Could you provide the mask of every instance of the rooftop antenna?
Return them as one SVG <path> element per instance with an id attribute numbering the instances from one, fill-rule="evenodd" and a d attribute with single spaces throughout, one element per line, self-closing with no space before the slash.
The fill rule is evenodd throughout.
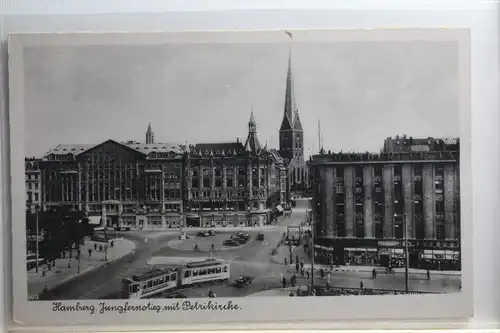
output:
<path id="1" fill-rule="evenodd" d="M 322 145 L 321 132 L 320 121 L 318 118 L 318 143 L 319 145 L 318 147 L 321 151 Z"/>

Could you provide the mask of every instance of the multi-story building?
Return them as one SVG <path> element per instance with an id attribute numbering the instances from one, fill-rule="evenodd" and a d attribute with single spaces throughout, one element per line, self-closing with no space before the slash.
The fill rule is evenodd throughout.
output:
<path id="1" fill-rule="evenodd" d="M 244 145 L 241 141 L 220 143 L 203 143 L 190 146 L 186 159 L 186 209 L 187 225 L 230 224 L 262 225 L 270 222 L 270 212 L 277 206 L 285 202 L 286 180 L 286 174 L 282 160 L 277 153 L 262 146 L 258 138 L 255 120 L 252 112 L 250 120 L 248 124 L 249 130 L 248 136 Z"/>
<path id="2" fill-rule="evenodd" d="M 148 127 L 146 138 L 149 143 L 141 143 L 132 141 L 120 142 L 109 140 L 96 145 L 59 145 L 48 152 L 41 161 L 43 190 L 42 197 L 44 207 L 62 205 L 72 208 L 86 211 L 92 219 L 95 216 L 104 218 L 108 225 L 115 225 L 120 223 L 142 227 L 181 225 L 183 221 L 183 175 L 184 147 L 176 144 L 154 143 L 151 127 Z"/>
<path id="3" fill-rule="evenodd" d="M 26 210 L 32 211 L 38 208 L 41 208 L 42 199 L 41 192 L 41 177 L 40 160 L 36 158 L 32 157 L 33 158 L 25 158 L 25 172 L 26 194 Z"/>
<path id="4" fill-rule="evenodd" d="M 460 267 L 460 192 L 459 149 L 442 151 L 402 152 L 371 154 L 322 153 L 312 157 L 309 163 L 313 190 L 314 230 L 317 255 L 323 260 L 332 261 L 336 263 L 398 265 L 403 264 L 404 237 L 408 237 L 410 250 L 409 259 L 412 266 L 430 266 L 445 269 L 456 269 Z"/>
<path id="5" fill-rule="evenodd" d="M 294 82 L 291 59 L 291 52 L 289 55 L 288 69 L 286 83 L 286 87 L 283 119 L 279 131 L 279 154 L 283 159 L 287 169 L 288 183 L 288 191 L 302 191 L 309 188 L 309 174 L 307 166 L 304 156 L 304 142 L 303 129 L 298 110 L 296 106 L 296 101 L 294 87 Z"/>
<path id="6" fill-rule="evenodd" d="M 459 140 L 455 138 L 434 138 L 430 137 L 426 138 L 415 138 L 404 135 L 403 136 L 389 137 L 384 140 L 384 144 L 382 152 L 387 153 L 416 152 L 443 151 L 455 151 L 459 150 Z"/>
<path id="7" fill-rule="evenodd" d="M 255 122 L 252 115 L 249 125 L 249 134 L 245 145 L 238 141 L 233 143 L 184 145 L 154 142 L 154 135 L 150 125 L 146 133 L 146 144 L 132 141 L 120 142 L 109 140 L 96 145 L 60 145 L 50 150 L 39 163 L 41 170 L 41 198 L 44 208 L 62 205 L 87 212 L 92 220 L 100 221 L 103 216 L 108 226 L 120 224 L 140 228 L 170 227 L 186 225 L 197 226 L 208 223 L 262 224 L 269 220 L 270 210 L 285 201 L 286 176 L 281 158 L 274 152 L 262 147 L 257 137 Z"/>

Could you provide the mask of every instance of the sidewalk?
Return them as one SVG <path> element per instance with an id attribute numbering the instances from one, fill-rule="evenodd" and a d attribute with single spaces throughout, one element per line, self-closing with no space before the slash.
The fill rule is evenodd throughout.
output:
<path id="1" fill-rule="evenodd" d="M 43 269 L 48 267 L 45 265 L 40 265 L 38 274 L 35 267 L 27 272 L 28 286 L 28 295 L 30 296 L 42 292 L 45 286 L 50 290 L 58 285 L 71 279 L 78 275 L 78 260 L 75 259 L 77 251 L 73 249 L 73 258 L 69 260 L 69 253 L 66 254 L 66 258 L 61 258 L 56 260 L 55 264 L 49 272 L 47 269 L 45 277 L 42 275 Z M 80 274 L 90 271 L 105 264 L 105 251 L 94 250 L 94 244 L 96 243 L 98 247 L 103 243 L 87 241 L 81 248 L 80 270 Z M 115 239 L 113 247 L 108 246 L 108 252 L 107 256 L 108 262 L 118 259 L 129 253 L 135 249 L 135 245 L 132 241 L 124 239 Z M 88 249 L 92 249 L 91 257 L 89 257 Z"/>
<path id="2" fill-rule="evenodd" d="M 295 270 L 295 262 L 297 254 L 300 262 L 304 262 L 304 269 L 311 269 L 311 260 L 304 251 L 302 247 L 296 247 L 293 252 L 293 264 L 289 264 L 290 260 L 289 247 L 285 245 L 281 245 L 278 249 L 276 255 L 270 255 L 270 258 L 274 263 L 284 265 L 286 257 L 290 268 Z M 371 273 L 375 267 L 377 273 L 385 273 L 385 267 L 375 266 L 348 266 L 334 267 L 332 271 L 337 272 L 364 272 Z M 457 276 L 461 276 L 461 271 L 444 271 L 430 270 L 430 275 Z M 320 264 L 314 264 L 315 271 L 322 269 L 329 272 L 332 266 Z M 414 274 L 427 274 L 427 270 L 421 269 L 409 268 L 409 273 Z M 404 268 L 393 268 L 394 272 L 397 274 L 404 274 L 405 270 Z"/>

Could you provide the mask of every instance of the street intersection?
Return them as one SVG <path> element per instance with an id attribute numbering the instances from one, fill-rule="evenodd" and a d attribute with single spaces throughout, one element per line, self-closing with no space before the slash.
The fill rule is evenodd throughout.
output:
<path id="1" fill-rule="evenodd" d="M 200 261 L 213 256 L 230 261 L 231 277 L 229 283 L 217 285 L 204 285 L 183 290 L 182 294 L 188 297 L 207 297 L 210 289 L 219 297 L 240 297 L 247 296 L 267 290 L 281 288 L 283 275 L 289 281 L 295 270 L 295 265 L 285 265 L 285 258 L 271 257 L 271 251 L 279 245 L 287 226 L 298 226 L 305 220 L 306 208 L 296 208 L 290 217 L 283 217 L 273 226 L 247 228 L 250 239 L 246 244 L 236 247 L 225 247 L 221 244 L 238 228 L 218 228 L 215 236 L 203 237 L 197 235 L 198 229 L 185 229 L 189 239 L 179 240 L 180 230 L 149 232 L 124 232 L 120 235 L 136 243 L 135 253 L 92 271 L 86 273 L 84 279 L 76 279 L 53 291 L 51 299 L 114 299 L 119 298 L 122 279 L 133 275 L 145 273 L 162 261 Z M 334 287 L 358 288 L 362 280 L 365 288 L 400 290 L 404 290 L 405 278 L 401 272 L 393 275 L 381 274 L 372 280 L 370 269 L 365 269 L 360 271 L 345 269 L 330 272 L 330 285 Z M 424 292 L 449 292 L 458 291 L 460 284 L 460 276 L 455 275 L 435 274 L 428 280 L 424 274 L 410 274 L 410 290 Z M 250 276 L 254 279 L 251 284 L 242 288 L 234 288 L 231 283 L 240 275 Z M 297 274 L 297 286 L 310 284 L 310 280 Z M 298 247 L 294 250 L 293 259 L 300 254 L 301 260 L 307 259 L 302 248 Z M 315 272 L 315 284 L 323 285 L 327 282 L 321 279 L 319 274 Z M 264 240 L 256 240 L 258 232 L 264 233 Z M 197 243 L 198 251 L 193 249 Z M 315 266 L 318 270 L 320 265 Z"/>

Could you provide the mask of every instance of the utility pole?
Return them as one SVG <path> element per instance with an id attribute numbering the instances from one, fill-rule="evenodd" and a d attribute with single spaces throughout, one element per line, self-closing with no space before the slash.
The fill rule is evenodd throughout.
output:
<path id="1" fill-rule="evenodd" d="M 36 273 L 40 272 L 39 271 L 39 210 L 38 205 L 35 206 L 36 220 Z"/>
<path id="2" fill-rule="evenodd" d="M 314 218 L 313 216 L 311 219 L 311 238 L 312 252 L 311 271 L 311 289 L 310 291 L 311 295 L 314 289 L 314 270 L 315 254 L 314 235 L 315 224 L 313 220 Z"/>
<path id="3" fill-rule="evenodd" d="M 407 214 L 405 213 L 403 217 L 404 217 L 404 232 L 405 252 L 405 292 L 408 293 L 409 291 L 409 259 L 408 238 L 408 231 Z"/>

